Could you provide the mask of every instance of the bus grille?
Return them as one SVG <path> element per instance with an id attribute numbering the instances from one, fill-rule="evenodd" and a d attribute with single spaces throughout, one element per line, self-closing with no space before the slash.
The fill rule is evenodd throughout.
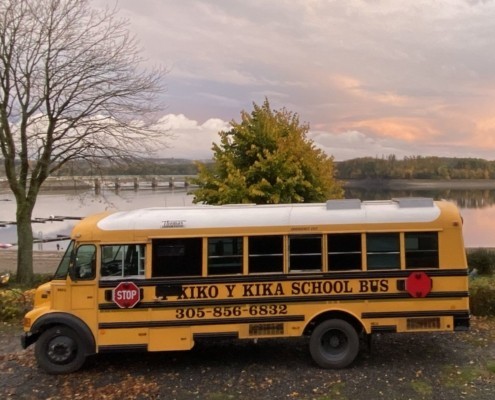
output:
<path id="1" fill-rule="evenodd" d="M 423 330 L 436 329 L 440 329 L 441 325 L 440 322 L 440 318 L 436 317 L 431 317 L 433 318 L 408 318 L 407 321 L 407 329 L 410 330 Z"/>
<path id="2" fill-rule="evenodd" d="M 259 324 L 249 324 L 249 335 L 252 336 L 279 335 L 284 335 L 284 323 L 261 323 Z"/>

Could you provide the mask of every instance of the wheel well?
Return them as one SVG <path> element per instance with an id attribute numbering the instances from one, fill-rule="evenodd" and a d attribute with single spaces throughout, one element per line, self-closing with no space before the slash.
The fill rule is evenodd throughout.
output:
<path id="1" fill-rule="evenodd" d="M 365 333 L 365 329 L 362 323 L 353 315 L 349 313 L 343 311 L 335 310 L 327 311 L 317 315 L 307 324 L 304 330 L 304 335 L 311 335 L 312 331 L 322 322 L 326 320 L 333 319 L 338 319 L 346 321 L 354 327 L 356 331 L 359 335 Z"/>
<path id="2" fill-rule="evenodd" d="M 87 355 L 94 354 L 96 351 L 96 344 L 94 336 L 88 326 L 79 318 L 70 314 L 60 313 L 49 313 L 37 319 L 31 328 L 33 339 L 31 343 L 37 340 L 40 335 L 49 328 L 56 326 L 65 326 L 76 332 L 81 338 L 85 346 L 85 351 Z"/>

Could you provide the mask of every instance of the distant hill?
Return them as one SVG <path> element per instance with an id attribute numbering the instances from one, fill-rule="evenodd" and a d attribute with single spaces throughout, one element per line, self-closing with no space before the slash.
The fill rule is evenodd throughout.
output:
<path id="1" fill-rule="evenodd" d="M 495 179 L 495 161 L 488 161 L 483 159 L 473 158 L 426 157 L 419 156 L 407 157 L 400 160 L 392 155 L 387 157 L 377 158 L 368 157 L 358 158 L 340 162 L 336 162 L 337 177 L 342 180 L 357 179 L 440 179 L 444 180 L 455 179 Z"/>
<path id="2" fill-rule="evenodd" d="M 336 172 L 336 178 L 343 180 L 359 180 L 368 179 L 372 180 L 405 179 L 430 179 L 439 180 L 462 179 L 495 179 L 495 162 L 477 158 L 431 157 L 415 156 L 398 159 L 393 155 L 381 158 L 365 157 L 335 162 Z M 129 175 L 197 175 L 196 160 L 177 158 L 149 158 L 131 162 L 118 164 L 110 162 L 96 170 L 88 163 L 82 161 L 74 162 L 58 172 L 57 176 Z M 5 175 L 2 162 L 0 162 L 0 177 Z M 199 160 L 198 161 L 211 164 L 212 160 Z"/>

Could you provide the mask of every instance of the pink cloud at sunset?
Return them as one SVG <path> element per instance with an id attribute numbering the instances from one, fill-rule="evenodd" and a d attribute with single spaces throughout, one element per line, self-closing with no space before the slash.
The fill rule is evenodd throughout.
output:
<path id="1" fill-rule="evenodd" d="M 128 18 L 130 31 L 139 41 L 150 64 L 162 64 L 168 68 L 166 101 L 168 116 L 174 121 L 181 115 L 181 123 L 173 125 L 174 140 L 163 154 L 171 154 L 173 147 L 184 156 L 206 158 L 212 155 L 209 139 L 218 135 L 206 121 L 221 121 L 220 126 L 227 126 L 229 121 L 238 120 L 241 111 L 251 111 L 253 102 L 260 104 L 267 98 L 274 109 L 285 108 L 298 114 L 301 121 L 309 122 L 315 143 L 338 160 L 377 154 L 450 156 L 495 159 L 495 58 L 492 53 L 495 46 L 495 2 L 471 0 L 419 0 L 411 2 L 356 0 L 337 1 L 315 0 L 295 0 L 288 2 L 269 2 L 261 0 L 212 2 L 199 0 L 137 2 L 133 0 L 119 0 L 119 16 Z M 92 0 L 96 7 L 114 4 L 113 0 Z"/>

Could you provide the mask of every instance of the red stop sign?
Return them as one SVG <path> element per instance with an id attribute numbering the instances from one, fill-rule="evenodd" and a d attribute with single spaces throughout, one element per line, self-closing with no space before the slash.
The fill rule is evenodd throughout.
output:
<path id="1" fill-rule="evenodd" d="M 132 308 L 141 300 L 140 295 L 140 291 L 138 287 L 135 283 L 131 282 L 121 282 L 113 289 L 112 296 L 112 300 L 121 308 Z"/>
<path id="2" fill-rule="evenodd" d="M 422 272 L 414 272 L 409 275 L 406 281 L 406 289 L 412 297 L 421 298 L 425 297 L 431 292 L 432 288 L 432 281 L 430 277 L 426 273 Z"/>

